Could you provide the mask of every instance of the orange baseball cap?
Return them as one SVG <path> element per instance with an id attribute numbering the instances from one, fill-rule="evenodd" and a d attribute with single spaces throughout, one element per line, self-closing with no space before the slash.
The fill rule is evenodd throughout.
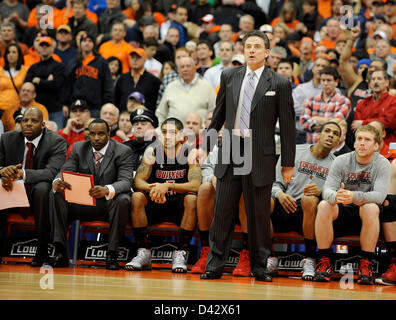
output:
<path id="1" fill-rule="evenodd" d="M 147 56 L 143 48 L 135 48 L 131 51 L 130 55 L 132 55 L 134 53 L 141 57 L 147 58 Z"/>
<path id="2" fill-rule="evenodd" d="M 47 36 L 43 36 L 45 37 L 41 37 L 38 43 L 39 45 L 43 43 L 46 43 L 51 46 L 53 45 L 53 42 L 51 38 Z"/>

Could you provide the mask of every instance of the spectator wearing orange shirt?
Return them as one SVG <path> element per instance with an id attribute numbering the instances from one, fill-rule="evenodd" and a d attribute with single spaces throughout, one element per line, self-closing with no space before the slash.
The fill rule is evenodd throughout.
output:
<path id="1" fill-rule="evenodd" d="M 48 24 L 48 18 L 44 22 L 42 18 L 46 18 L 47 13 L 45 9 L 40 9 L 45 5 L 39 2 L 33 10 L 35 10 L 36 23 L 33 27 L 28 27 L 23 34 L 22 41 L 29 48 L 33 47 L 34 39 L 38 36 L 36 35 L 40 33 L 43 35 L 49 36 L 55 39 L 56 29 L 52 25 Z"/>
<path id="2" fill-rule="evenodd" d="M 335 49 L 337 41 L 340 38 L 342 31 L 340 24 L 338 20 L 334 18 L 329 18 L 326 24 L 327 35 L 328 36 L 317 44 L 319 45 L 323 45 L 327 47 L 327 49 Z"/>
<path id="3" fill-rule="evenodd" d="M 63 24 L 63 14 L 64 14 L 63 10 L 59 9 L 58 8 L 54 6 L 55 0 L 42 0 L 42 5 L 34 8 L 30 11 L 27 22 L 27 26 L 28 28 L 36 26 L 39 22 L 37 19 L 37 15 L 35 11 L 40 10 L 39 16 L 41 14 L 43 14 L 49 16 L 52 12 L 53 18 L 52 22 L 47 20 L 47 23 L 52 24 L 52 28 L 56 28 Z M 48 12 L 46 6 L 51 7 L 51 12 Z"/>
<path id="4" fill-rule="evenodd" d="M 136 20 L 138 21 L 144 16 L 152 16 L 155 20 L 157 23 L 160 27 L 162 23 L 166 21 L 166 17 L 160 12 L 154 10 L 153 4 L 149 1 L 142 1 L 140 4 L 139 8 L 136 12 Z"/>
<path id="5" fill-rule="evenodd" d="M 4 127 L 5 131 L 11 131 L 15 129 L 15 123 L 14 116 L 15 112 L 19 112 L 22 116 L 26 109 L 33 107 L 35 107 L 41 110 L 43 115 L 43 120 L 49 120 L 49 116 L 48 111 L 45 106 L 35 101 L 36 96 L 36 92 L 35 87 L 31 82 L 25 82 L 21 87 L 19 91 L 19 97 L 18 102 L 19 102 L 18 106 L 12 109 L 5 110 L 2 120 Z"/>
<path id="6" fill-rule="evenodd" d="M 232 39 L 232 41 L 237 42 L 238 38 L 243 38 L 244 35 L 250 31 L 254 30 L 255 25 L 255 21 L 254 17 L 248 14 L 244 14 L 246 15 L 241 16 L 239 22 L 239 32 L 234 33 Z"/>
<path id="7" fill-rule="evenodd" d="M 298 31 L 301 31 L 304 35 L 308 30 L 305 25 L 296 19 L 296 10 L 295 6 L 293 2 L 286 2 L 282 7 L 280 14 L 280 16 L 272 20 L 271 25 L 273 27 L 277 24 L 282 22 L 287 26 L 288 30 L 288 34 Z"/>
<path id="8" fill-rule="evenodd" d="M 111 39 L 111 29 L 114 23 L 119 22 L 123 22 L 126 18 L 122 12 L 120 4 L 120 0 L 106 0 L 107 8 L 99 15 L 98 22 L 98 26 L 100 34 L 97 38 L 97 43 L 98 45 L 102 43 Z"/>
<path id="9" fill-rule="evenodd" d="M 131 28 L 136 22 L 136 13 L 140 6 L 139 0 L 133 0 L 129 1 L 129 6 L 125 8 L 122 12 L 126 18 L 123 22 L 125 23 L 128 28 Z"/>
<path id="10" fill-rule="evenodd" d="M 33 43 L 33 46 L 29 49 L 28 54 L 24 56 L 24 66 L 29 67 L 34 64 L 40 62 L 40 55 L 38 54 L 39 50 L 39 45 L 40 39 L 44 36 L 40 33 L 39 32 Z M 61 58 L 57 55 L 53 53 L 52 57 L 55 61 L 62 62 Z"/>
<path id="11" fill-rule="evenodd" d="M 106 42 L 101 45 L 99 49 L 99 54 L 106 58 L 106 59 L 112 56 L 116 57 L 121 61 L 122 65 L 122 72 L 126 73 L 130 70 L 129 55 L 134 50 L 133 46 L 126 42 L 124 38 L 126 34 L 125 25 L 121 22 L 117 22 L 112 25 L 111 32 L 112 40 Z"/>
<path id="12" fill-rule="evenodd" d="M 18 100 L 19 90 L 24 82 L 28 69 L 27 67 L 23 65 L 24 60 L 20 48 L 17 44 L 13 43 L 6 48 L 5 55 L 5 63 L 4 67 L 0 67 L 0 110 L 4 110 L 16 108 L 18 104 Z"/>

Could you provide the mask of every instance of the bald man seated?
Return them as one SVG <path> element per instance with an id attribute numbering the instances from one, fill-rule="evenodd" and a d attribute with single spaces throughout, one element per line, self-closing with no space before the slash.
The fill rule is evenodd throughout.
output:
<path id="1" fill-rule="evenodd" d="M 0 215 L 18 211 L 26 219 L 30 214 L 34 214 L 38 239 L 38 246 L 35 257 L 32 262 L 32 266 L 40 267 L 47 261 L 48 255 L 48 244 L 50 240 L 49 195 L 54 178 L 64 163 L 66 158 L 67 143 L 62 137 L 46 128 L 42 112 L 36 106 L 25 110 L 21 122 L 21 130 L 7 132 L 2 135 L 0 141 L 0 173 L 1 183 L 4 189 L 8 192 L 12 190 L 16 180 L 23 180 L 27 193 L 30 205 L 30 208 L 14 208 L 0 211 Z"/>

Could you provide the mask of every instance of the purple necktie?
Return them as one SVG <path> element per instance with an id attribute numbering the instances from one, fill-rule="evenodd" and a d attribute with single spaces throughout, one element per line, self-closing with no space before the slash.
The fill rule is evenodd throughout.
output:
<path id="1" fill-rule="evenodd" d="M 248 75 L 248 78 L 245 84 L 242 102 L 242 104 L 240 116 L 240 131 L 242 136 L 244 137 L 248 135 L 248 132 L 250 123 L 250 119 L 251 105 L 254 94 L 255 86 L 255 72 L 251 71 Z"/>

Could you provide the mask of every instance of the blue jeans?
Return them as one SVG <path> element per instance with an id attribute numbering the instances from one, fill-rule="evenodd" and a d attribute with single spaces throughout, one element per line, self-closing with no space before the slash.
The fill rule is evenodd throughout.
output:
<path id="1" fill-rule="evenodd" d="M 64 128 L 66 124 L 66 120 L 63 114 L 63 111 L 59 111 L 55 112 L 49 112 L 49 119 L 55 122 L 58 126 L 58 130 L 62 129 Z"/>

